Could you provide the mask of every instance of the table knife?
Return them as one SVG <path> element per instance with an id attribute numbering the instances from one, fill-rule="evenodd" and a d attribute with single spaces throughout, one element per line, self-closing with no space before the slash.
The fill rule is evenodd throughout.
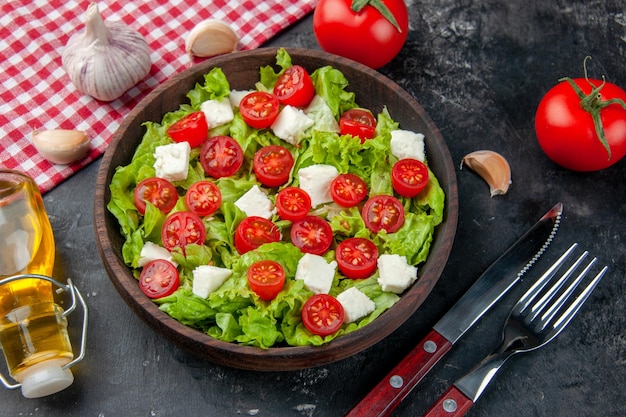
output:
<path id="1" fill-rule="evenodd" d="M 563 203 L 558 203 L 544 215 L 486 270 L 470 288 L 434 326 L 422 341 L 380 382 L 348 413 L 345 417 L 379 417 L 388 416 L 435 365 L 452 347 L 466 331 L 470 328 L 511 288 L 519 281 L 524 273 L 532 266 L 548 247 L 557 232 L 563 209 Z"/>

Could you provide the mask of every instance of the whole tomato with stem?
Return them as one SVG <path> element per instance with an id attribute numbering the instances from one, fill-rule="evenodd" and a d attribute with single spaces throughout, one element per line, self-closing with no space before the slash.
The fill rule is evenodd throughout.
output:
<path id="1" fill-rule="evenodd" d="M 588 79 L 585 68 L 585 78 L 563 78 L 560 83 L 549 90 L 541 100 L 536 112 L 535 123 L 536 136 L 541 147 L 548 157 L 561 166 L 571 170 L 585 172 L 601 170 L 615 164 L 626 155 L 626 92 L 616 85 L 604 80 Z"/>
<path id="2" fill-rule="evenodd" d="M 324 51 L 345 57 L 361 63 L 375 69 L 383 66 L 390 62 L 400 51 L 404 45 L 408 34 L 408 10 L 403 0 L 319 0 L 314 13 L 313 21 L 314 33 L 320 46 Z"/>

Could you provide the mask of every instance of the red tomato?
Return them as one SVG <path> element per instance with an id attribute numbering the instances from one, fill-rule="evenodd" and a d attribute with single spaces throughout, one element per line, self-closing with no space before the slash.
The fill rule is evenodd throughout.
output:
<path id="1" fill-rule="evenodd" d="M 180 142 L 187 141 L 191 147 L 196 147 L 201 145 L 207 138 L 209 128 L 204 113 L 200 111 L 190 114 L 179 120 L 170 126 L 167 130 L 167 134 L 176 142 Z"/>
<path id="2" fill-rule="evenodd" d="M 161 298 L 172 294 L 180 286 L 180 280 L 177 268 L 169 261 L 162 259 L 156 259 L 146 264 L 142 270 L 139 279 L 139 286 L 143 293 L 150 298 Z"/>
<path id="3" fill-rule="evenodd" d="M 311 199 L 307 192 L 300 188 L 294 187 L 287 187 L 279 192 L 276 196 L 275 205 L 279 216 L 283 219 L 291 221 L 294 221 L 302 219 L 307 215 L 311 208 Z"/>
<path id="4" fill-rule="evenodd" d="M 314 34 L 320 46 L 324 51 L 349 58 L 364 64 L 372 68 L 379 68 L 391 61 L 401 50 L 406 40 L 408 33 L 408 13 L 404 0 L 369 0 L 360 11 L 355 11 L 350 7 L 357 1 L 351 0 L 320 0 L 315 9 L 313 20 Z M 381 3 L 388 12 L 388 17 L 392 16 L 397 24 L 397 28 L 392 22 L 373 6 L 375 2 Z"/>
<path id="5" fill-rule="evenodd" d="M 340 329 L 344 321 L 345 313 L 342 305 L 337 299 L 327 294 L 316 294 L 309 298 L 302 307 L 302 321 L 305 327 L 312 333 L 323 337 L 334 333 Z"/>
<path id="6" fill-rule="evenodd" d="M 288 181 L 291 170 L 294 164 L 294 160 L 292 154 L 284 147 L 277 145 L 269 145 L 261 148 L 255 153 L 253 161 L 253 169 L 259 181 L 264 185 L 268 187 L 276 187 L 284 184 Z"/>
<path id="7" fill-rule="evenodd" d="M 250 288 L 262 299 L 268 301 L 274 299 L 278 293 L 282 290 L 285 282 L 285 271 L 280 263 L 270 260 L 261 260 L 251 265 L 247 272 L 247 277 Z"/>
<path id="8" fill-rule="evenodd" d="M 280 229 L 270 221 L 264 218 L 256 216 L 249 216 L 239 223 L 234 235 L 234 246 L 241 255 L 249 251 L 257 248 L 266 243 L 278 242 L 281 238 Z"/>
<path id="9" fill-rule="evenodd" d="M 278 115 L 280 108 L 279 102 L 275 95 L 265 92 L 258 91 L 247 94 L 241 101 L 239 105 L 239 110 L 244 121 L 253 128 L 260 129 L 270 127 Z"/>
<path id="10" fill-rule="evenodd" d="M 406 158 L 407 159 L 402 159 L 395 163 L 392 169 L 392 186 L 397 193 L 403 197 L 410 198 L 417 196 L 420 192 L 424 190 L 428 184 L 429 178 L 429 174 L 428 169 L 424 163 L 416 159 Z"/>
<path id="11" fill-rule="evenodd" d="M 206 229 L 201 219 L 195 214 L 191 212 L 181 211 L 172 214 L 166 218 L 162 227 L 161 236 L 164 247 L 170 251 L 177 247 L 181 247 L 184 251 L 185 246 L 189 244 L 196 244 L 203 245 L 206 238 Z"/>
<path id="12" fill-rule="evenodd" d="M 197 215 L 202 217 L 211 215 L 219 209 L 222 199 L 220 189 L 213 182 L 206 180 L 195 182 L 189 189 L 188 189 L 185 196 L 185 200 L 188 208 Z"/>
<path id="13" fill-rule="evenodd" d="M 339 270 L 347 277 L 353 279 L 359 279 L 366 278 L 373 274 L 377 268 L 378 250 L 376 246 L 371 240 L 363 238 L 347 238 L 337 246 L 336 253 L 336 259 Z"/>
<path id="14" fill-rule="evenodd" d="M 333 199 L 336 203 L 344 207 L 353 207 L 362 201 L 366 196 L 368 191 L 365 183 L 359 176 L 348 173 L 346 174 L 341 174 L 332 181 L 330 185 L 330 192 Z"/>
<path id="15" fill-rule="evenodd" d="M 234 175 L 239 169 L 243 163 L 244 156 L 242 148 L 236 140 L 229 136 L 216 136 L 208 139 L 201 148 L 200 157 L 201 164 L 206 174 L 212 177 L 217 178 L 228 177 Z"/>
<path id="16" fill-rule="evenodd" d="M 327 221 L 317 216 L 310 215 L 293 223 L 290 234 L 292 243 L 303 252 L 320 255 L 326 252 L 330 247 L 333 241 L 332 229 Z"/>
<path id="17" fill-rule="evenodd" d="M 392 233 L 401 228 L 404 223 L 404 208 L 399 200 L 393 196 L 385 195 L 379 195 L 369 198 L 362 210 L 362 217 L 367 228 L 376 234 L 383 229 L 388 233 Z"/>
<path id="18" fill-rule="evenodd" d="M 626 103 L 626 92 L 614 84 L 607 82 L 600 88 L 602 81 L 591 79 L 578 78 L 571 81 L 581 90 L 582 97 L 589 96 L 581 100 L 580 96 L 568 81 L 562 81 L 547 92 L 540 102 L 536 113 L 535 124 L 537 138 L 541 147 L 548 157 L 561 166 L 576 171 L 594 171 L 606 168 L 614 164 L 626 155 L 626 104 L 611 104 L 599 109 L 607 100 L 618 99 Z M 610 153 L 599 138 L 590 109 L 596 106 Z M 593 93 L 591 83 L 595 87 Z"/>
<path id="19" fill-rule="evenodd" d="M 340 131 L 340 135 L 349 135 L 360 138 L 362 144 L 366 139 L 370 139 L 374 137 L 376 133 L 376 127 L 377 123 L 376 120 L 370 111 L 362 108 L 355 108 L 348 110 L 342 114 L 339 121 Z"/>
<path id="20" fill-rule="evenodd" d="M 136 187 L 134 191 L 134 203 L 138 210 L 142 215 L 145 214 L 146 206 L 146 200 L 152 204 L 162 212 L 166 214 L 172 210 L 176 204 L 178 199 L 178 195 L 175 186 L 165 179 L 156 177 L 153 177 L 142 180 Z"/>
<path id="21" fill-rule="evenodd" d="M 285 70 L 278 78 L 273 90 L 274 94 L 278 99 L 280 103 L 297 107 L 302 107 L 308 105 L 314 97 L 315 93 L 314 87 L 311 78 L 306 70 L 302 67 L 298 65 L 294 65 Z"/>

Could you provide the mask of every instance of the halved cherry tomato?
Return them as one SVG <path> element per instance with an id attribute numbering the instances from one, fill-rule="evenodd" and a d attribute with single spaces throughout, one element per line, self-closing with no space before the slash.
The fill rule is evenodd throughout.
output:
<path id="1" fill-rule="evenodd" d="M 278 293 L 282 290 L 285 282 L 285 271 L 281 264 L 272 260 L 262 260 L 254 263 L 250 266 L 247 272 L 247 277 L 250 288 L 263 300 L 271 300 L 275 298 Z"/>
<path id="2" fill-rule="evenodd" d="M 276 95 L 265 92 L 256 91 L 246 95 L 240 102 L 239 106 L 239 110 L 244 121 L 253 128 L 262 129 L 271 126 L 278 115 L 280 109 L 280 105 Z"/>
<path id="3" fill-rule="evenodd" d="M 207 180 L 203 180 L 195 183 L 188 189 L 185 196 L 185 200 L 188 208 L 197 215 L 202 217 L 211 215 L 219 209 L 222 199 L 220 189 L 212 182 Z"/>
<path id="4" fill-rule="evenodd" d="M 309 194 L 303 189 L 295 187 L 287 187 L 280 191 L 276 196 L 275 205 L 279 216 L 283 219 L 291 221 L 294 221 L 302 219 L 307 215 L 311 208 L 311 200 Z"/>
<path id="5" fill-rule="evenodd" d="M 256 216 L 250 216 L 241 221 L 236 230 L 234 236 L 234 246 L 241 255 L 249 251 L 257 248 L 266 243 L 278 242 L 281 238 L 280 229 L 268 219 Z"/>
<path id="6" fill-rule="evenodd" d="M 360 108 L 355 108 L 348 110 L 342 114 L 339 121 L 340 131 L 340 135 L 349 135 L 360 138 L 362 144 L 366 139 L 370 139 L 375 136 L 377 123 L 372 113 L 368 110 Z"/>
<path id="7" fill-rule="evenodd" d="M 278 78 L 274 87 L 273 92 L 278 99 L 280 103 L 297 107 L 302 107 L 308 105 L 314 97 L 315 93 L 314 87 L 310 76 L 304 68 L 298 65 L 294 65 L 285 70 Z"/>
<path id="8" fill-rule="evenodd" d="M 276 187 L 284 184 L 288 181 L 291 170 L 294 164 L 294 160 L 292 154 L 285 147 L 278 145 L 269 145 L 261 148 L 255 153 L 253 161 L 253 169 L 259 181 L 264 185 L 268 187 Z"/>
<path id="9" fill-rule="evenodd" d="M 179 120 L 170 126 L 167 130 L 167 134 L 176 142 L 180 142 L 187 141 L 192 148 L 199 146 L 207 139 L 209 127 L 203 112 L 198 111 L 190 114 Z"/>
<path id="10" fill-rule="evenodd" d="M 359 279 L 366 278 L 373 274 L 377 268 L 378 250 L 376 246 L 371 240 L 364 238 L 347 238 L 338 245 L 335 254 L 338 267 L 341 272 L 347 277 L 353 279 Z"/>
<path id="11" fill-rule="evenodd" d="M 290 234 L 292 243 L 303 252 L 320 255 L 326 252 L 331 246 L 333 239 L 332 229 L 327 221 L 317 216 L 309 215 L 293 223 Z"/>
<path id="12" fill-rule="evenodd" d="M 404 197 L 411 198 L 416 196 L 428 186 L 429 176 L 428 169 L 424 163 L 416 159 L 406 158 L 407 159 L 402 159 L 395 163 L 392 169 L 392 185 L 395 191 L 400 195 Z"/>
<path id="13" fill-rule="evenodd" d="M 184 249 L 188 244 L 197 244 L 202 245 L 206 238 L 206 229 L 201 219 L 195 213 L 184 211 L 180 211 L 172 214 L 166 218 L 162 227 L 161 236 L 164 247 L 170 251 L 177 247 Z"/>
<path id="14" fill-rule="evenodd" d="M 387 195 L 378 195 L 368 199 L 362 210 L 362 217 L 367 228 L 376 234 L 383 229 L 388 233 L 394 233 L 403 226 L 405 217 L 403 204 L 397 198 Z"/>
<path id="15" fill-rule="evenodd" d="M 153 177 L 142 180 L 136 187 L 134 191 L 134 203 L 138 210 L 142 215 L 145 214 L 146 206 L 146 200 L 152 204 L 162 212 L 166 214 L 172 210 L 176 204 L 178 199 L 177 191 L 174 185 L 164 178 L 154 177 Z"/>
<path id="16" fill-rule="evenodd" d="M 344 321 L 345 313 L 342 305 L 336 298 L 326 294 L 316 294 L 309 298 L 303 306 L 301 319 L 304 325 L 311 333 L 322 336 L 322 337 L 333 334 L 340 329 Z"/>
<path id="17" fill-rule="evenodd" d="M 170 295 L 179 287 L 180 283 L 179 273 L 176 267 L 169 261 L 162 259 L 156 259 L 144 265 L 139 278 L 139 286 L 143 293 L 150 298 L 156 299 Z"/>
<path id="18" fill-rule="evenodd" d="M 366 197 L 368 190 L 365 182 L 361 178 L 353 174 L 347 173 L 345 174 L 341 174 L 332 181 L 330 185 L 330 192 L 334 201 L 341 206 L 346 207 L 352 207 L 358 204 Z"/>
<path id="19" fill-rule="evenodd" d="M 236 140 L 229 136 L 216 136 L 208 139 L 201 148 L 200 157 L 201 164 L 206 174 L 212 177 L 217 178 L 228 177 L 234 175 L 239 169 L 243 163 L 244 156 L 242 148 Z"/>

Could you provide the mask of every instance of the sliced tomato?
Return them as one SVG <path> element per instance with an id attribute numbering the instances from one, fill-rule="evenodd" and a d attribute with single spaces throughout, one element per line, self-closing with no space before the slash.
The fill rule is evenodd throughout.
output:
<path id="1" fill-rule="evenodd" d="M 207 139 L 209 127 L 203 112 L 199 111 L 190 114 L 184 117 L 173 124 L 167 129 L 167 134 L 176 142 L 181 142 L 185 141 L 189 143 L 192 148 L 199 146 Z"/>
<path id="2" fill-rule="evenodd" d="M 206 174 L 214 178 L 228 177 L 234 175 L 239 169 L 243 163 L 244 156 L 242 148 L 236 140 L 229 136 L 217 136 L 209 138 L 203 145 L 200 154 L 200 162 Z"/>
<path id="3" fill-rule="evenodd" d="M 184 211 L 180 211 L 172 214 L 166 218 L 162 227 L 161 236 L 164 247 L 170 251 L 174 250 L 177 246 L 183 249 L 189 244 L 196 244 L 203 245 L 206 238 L 206 229 L 200 217 L 192 212 Z"/>
<path id="4" fill-rule="evenodd" d="M 270 127 L 278 115 L 280 108 L 280 104 L 276 96 L 270 93 L 260 91 L 256 91 L 246 95 L 240 102 L 239 106 L 239 110 L 244 121 L 253 128 L 262 129 Z"/>
<path id="5" fill-rule="evenodd" d="M 345 174 L 341 174 L 332 181 L 330 185 L 330 192 L 333 199 L 336 203 L 344 207 L 352 207 L 358 204 L 366 197 L 368 192 L 366 184 L 361 178 L 353 174 L 347 173 Z"/>
<path id="6" fill-rule="evenodd" d="M 206 180 L 202 180 L 193 184 L 186 192 L 185 199 L 187 206 L 191 211 L 199 216 L 203 217 L 211 215 L 219 209 L 222 199 L 220 189 L 213 182 Z"/>
<path id="7" fill-rule="evenodd" d="M 249 251 L 257 248 L 266 243 L 278 242 L 281 238 L 280 229 L 273 223 L 269 220 L 258 216 L 250 216 L 241 221 L 236 230 L 234 236 L 234 246 L 241 255 Z"/>
<path id="8" fill-rule="evenodd" d="M 355 108 L 348 110 L 342 114 L 339 121 L 340 131 L 340 135 L 349 135 L 360 138 L 362 144 L 366 139 L 370 139 L 374 137 L 376 133 L 376 128 L 377 122 L 373 115 L 369 110 L 360 108 Z"/>
<path id="9" fill-rule="evenodd" d="M 298 65 L 294 65 L 285 70 L 278 78 L 273 90 L 274 95 L 277 97 L 280 103 L 297 107 L 302 107 L 308 105 L 314 97 L 315 93 L 313 83 L 309 74 L 304 68 Z"/>
<path id="10" fill-rule="evenodd" d="M 162 212 L 166 214 L 172 210 L 176 204 L 178 199 L 177 191 L 174 185 L 164 178 L 154 177 L 153 177 L 142 180 L 136 187 L 134 191 L 134 203 L 138 210 L 142 215 L 145 214 L 146 206 L 146 201 L 151 203 Z"/>
<path id="11" fill-rule="evenodd" d="M 347 277 L 353 279 L 359 279 L 366 278 L 373 274 L 377 268 L 378 250 L 376 246 L 371 240 L 364 238 L 347 238 L 338 245 L 335 254 L 338 267 L 341 272 Z"/>
<path id="12" fill-rule="evenodd" d="M 332 230 L 328 222 L 320 217 L 311 215 L 307 215 L 306 217 L 293 223 L 290 234 L 292 243 L 303 252 L 319 255 L 323 254 L 329 249 L 333 241 L 333 237 Z"/>
<path id="13" fill-rule="evenodd" d="M 407 159 L 402 159 L 395 163 L 392 169 L 392 185 L 395 191 L 400 195 L 404 197 L 411 198 L 416 196 L 425 189 L 428 184 L 429 178 L 429 174 L 427 166 L 422 162 L 416 159 L 406 158 Z"/>
<path id="14" fill-rule="evenodd" d="M 378 195 L 368 199 L 364 205 L 362 211 L 362 217 L 367 228 L 376 234 L 383 229 L 388 233 L 394 233 L 403 226 L 405 217 L 403 204 L 397 198 L 387 195 Z"/>
<path id="15" fill-rule="evenodd" d="M 339 330 L 344 322 L 345 312 L 340 302 L 334 297 L 327 294 L 316 294 L 309 298 L 303 306 L 301 319 L 304 325 L 311 333 L 322 336 L 322 337 L 333 334 Z"/>
<path id="16" fill-rule="evenodd" d="M 156 259 L 144 265 L 139 278 L 139 286 L 143 293 L 149 297 L 154 299 L 164 297 L 172 294 L 180 285 L 180 279 L 178 269 L 170 262 L 163 259 Z"/>
<path id="17" fill-rule="evenodd" d="M 285 147 L 278 145 L 269 145 L 261 148 L 255 153 L 253 161 L 253 169 L 258 180 L 264 185 L 268 187 L 276 187 L 284 184 L 288 181 L 291 170 L 294 164 L 294 160 L 292 154 Z"/>
<path id="18" fill-rule="evenodd" d="M 308 214 L 312 206 L 311 200 L 309 194 L 303 189 L 295 187 L 287 187 L 280 191 L 276 196 L 275 205 L 279 216 L 283 219 L 291 221 L 294 221 L 302 219 Z"/>
<path id="19" fill-rule="evenodd" d="M 275 298 L 278 293 L 282 290 L 285 282 L 285 271 L 281 264 L 272 260 L 262 260 L 254 263 L 248 268 L 247 275 L 248 283 L 250 287 L 261 299 L 269 301 Z"/>

